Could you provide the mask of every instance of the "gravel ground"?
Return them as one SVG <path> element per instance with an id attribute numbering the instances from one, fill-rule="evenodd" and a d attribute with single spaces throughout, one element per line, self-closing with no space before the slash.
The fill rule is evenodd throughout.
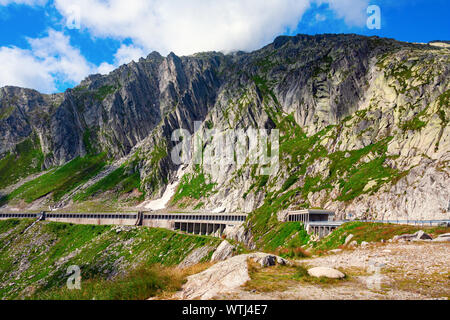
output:
<path id="1" fill-rule="evenodd" d="M 322 266 L 335 268 L 345 272 L 349 276 L 349 280 L 336 284 L 326 285 L 294 284 L 282 292 L 269 292 L 265 293 L 253 292 L 240 288 L 231 293 L 216 297 L 220 299 L 236 299 L 240 300 L 267 299 L 289 299 L 293 300 L 300 299 L 325 300 L 394 299 L 411 299 L 415 300 L 434 299 L 448 299 L 450 295 L 450 269 L 449 265 L 450 249 L 450 243 L 411 242 L 401 243 L 373 244 L 363 248 L 359 247 L 353 250 L 345 250 L 324 256 L 305 259 L 297 262 L 309 267 Z"/>

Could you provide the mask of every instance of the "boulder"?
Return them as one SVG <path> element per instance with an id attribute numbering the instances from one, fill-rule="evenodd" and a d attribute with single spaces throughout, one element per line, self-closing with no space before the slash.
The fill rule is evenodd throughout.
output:
<path id="1" fill-rule="evenodd" d="M 365 241 L 364 241 L 362 242 L 361 243 L 361 247 L 364 248 L 369 246 L 369 243 Z"/>
<path id="2" fill-rule="evenodd" d="M 350 242 L 349 247 L 356 247 L 358 245 L 356 240 L 354 240 Z"/>
<path id="3" fill-rule="evenodd" d="M 338 253 L 344 251 L 341 249 L 334 249 L 329 251 L 332 253 Z"/>
<path id="4" fill-rule="evenodd" d="M 266 266 L 273 265 L 279 261 L 283 264 L 288 264 L 289 262 L 282 258 L 277 256 L 265 253 L 259 252 L 255 253 L 240 255 L 232 257 L 224 261 L 221 261 L 202 272 L 192 275 L 187 278 L 187 282 L 183 285 L 181 290 L 174 296 L 180 299 L 197 299 L 208 300 L 212 299 L 218 295 L 232 292 L 246 283 L 250 278 L 248 268 L 248 260 L 252 260 Z"/>
<path id="5" fill-rule="evenodd" d="M 347 236 L 345 240 L 344 245 L 347 246 L 353 238 L 354 236 L 355 235 L 351 234 Z"/>
<path id="6" fill-rule="evenodd" d="M 234 246 L 233 246 L 226 240 L 225 240 L 217 247 L 216 251 L 212 254 L 211 261 L 215 262 L 218 261 L 222 261 L 227 259 L 233 255 Z"/>
<path id="7" fill-rule="evenodd" d="M 272 266 L 276 265 L 277 260 L 275 256 L 270 255 L 266 255 L 266 256 L 259 258 L 258 257 L 253 259 L 254 260 L 262 266 L 260 267 L 265 267 Z"/>
<path id="8" fill-rule="evenodd" d="M 411 241 L 416 238 L 416 235 L 414 234 L 404 234 L 402 235 L 393 236 L 392 241 L 396 242 L 399 241 Z"/>
<path id="9" fill-rule="evenodd" d="M 393 241 L 405 241 L 424 240 L 432 240 L 432 237 L 424 232 L 425 231 L 421 230 L 413 234 L 406 234 L 394 236 Z"/>
<path id="10" fill-rule="evenodd" d="M 345 274 L 335 269 L 327 267 L 315 267 L 308 270 L 308 274 L 313 277 L 318 277 L 316 278 L 324 277 L 334 279 L 341 279 L 345 277 Z"/>
<path id="11" fill-rule="evenodd" d="M 421 240 L 432 240 L 432 237 L 424 232 L 425 231 L 421 230 L 415 233 L 416 237 L 416 239 Z"/>

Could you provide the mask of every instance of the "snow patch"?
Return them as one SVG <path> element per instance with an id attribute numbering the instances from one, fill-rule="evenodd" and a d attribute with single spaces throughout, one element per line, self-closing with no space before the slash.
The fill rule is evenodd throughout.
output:
<path id="1" fill-rule="evenodd" d="M 211 212 L 216 213 L 223 213 L 227 210 L 226 209 L 225 207 L 219 207 L 215 209 Z"/>
<path id="2" fill-rule="evenodd" d="M 165 209 L 168 203 L 175 193 L 176 189 L 184 174 L 186 168 L 180 167 L 173 182 L 167 186 L 167 187 L 163 195 L 160 199 L 147 201 L 143 202 L 139 207 L 152 210 L 154 211 L 159 210 Z"/>

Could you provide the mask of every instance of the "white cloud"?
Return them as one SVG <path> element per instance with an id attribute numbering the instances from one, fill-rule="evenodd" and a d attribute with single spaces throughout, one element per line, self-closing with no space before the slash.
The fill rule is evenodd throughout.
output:
<path id="1" fill-rule="evenodd" d="M 274 37 L 288 29 L 295 29 L 303 14 L 309 6 L 310 0 L 230 0 L 226 1 L 202 0 L 193 0 L 189 1 L 179 0 L 130 0 L 126 1 L 116 0 L 55 0 L 56 8 L 69 19 L 74 6 L 79 6 L 81 28 L 87 28 L 93 35 L 100 37 L 111 37 L 121 39 L 131 38 L 136 46 L 142 47 L 146 53 L 156 49 L 163 54 L 173 51 L 178 54 L 190 54 L 201 51 L 218 50 L 228 51 L 235 50 L 250 50 L 272 41 Z"/>
<path id="2" fill-rule="evenodd" d="M 191 54 L 197 52 L 214 50 L 218 51 L 251 50 L 256 49 L 272 41 L 274 37 L 288 30 L 294 30 L 311 3 L 328 3 L 330 7 L 338 17 L 343 19 L 350 25 L 363 25 L 365 21 L 365 10 L 369 0 L 226 0 L 126 0 L 55 0 L 55 7 L 68 19 L 73 18 L 73 8 L 77 6 L 79 15 L 81 27 L 89 30 L 94 36 L 121 39 L 131 38 L 134 44 L 142 48 L 146 52 L 156 50 L 164 54 L 173 51 L 177 54 L 182 55 Z"/>
<path id="3" fill-rule="evenodd" d="M 121 46 L 115 54 L 114 56 L 115 60 L 115 64 L 118 66 L 124 64 L 126 64 L 133 60 L 135 61 L 140 60 L 138 59 L 147 55 L 143 48 L 132 45 L 126 45 L 122 44 Z"/>
<path id="4" fill-rule="evenodd" d="M 0 47 L 0 61 L 2 61 L 2 65 L 0 73 L 0 87 L 9 85 L 32 88 L 40 90 L 44 92 L 51 92 L 55 91 L 55 86 L 53 77 L 50 73 L 46 66 L 36 59 L 29 50 L 24 50 L 14 47 Z"/>
<path id="5" fill-rule="evenodd" d="M 100 72 L 106 73 L 111 71 L 112 67 L 108 68 L 107 64 L 103 64 L 98 67 L 86 61 L 78 49 L 71 46 L 69 37 L 60 32 L 49 30 L 48 36 L 42 38 L 32 39 L 27 39 L 32 49 L 26 50 L 15 47 L 0 47 L 0 60 L 2 64 L 0 71 L 0 87 L 8 85 L 33 88 L 46 93 L 56 92 L 57 83 L 67 82 L 78 83 L 88 74 Z"/>
<path id="6" fill-rule="evenodd" d="M 368 0 L 184 0 L 53 0 L 54 7 L 73 25 L 79 25 L 94 37 L 111 38 L 120 40 L 131 39 L 131 45 L 122 45 L 115 54 L 113 64 L 104 62 L 98 66 L 91 64 L 83 57 L 78 49 L 71 46 L 69 37 L 60 32 L 50 30 L 47 37 L 28 40 L 32 49 L 26 50 L 15 47 L 0 47 L 0 60 L 2 64 L 0 71 L 0 86 L 11 85 L 30 87 L 46 92 L 54 92 L 58 83 L 65 82 L 77 83 L 90 73 L 108 73 L 119 65 L 136 60 L 154 50 L 167 55 L 171 50 L 180 56 L 203 51 L 215 51 L 254 50 L 272 41 L 274 37 L 287 31 L 294 31 L 304 13 L 312 3 L 320 4 L 327 3 L 339 19 L 344 19 L 347 24 L 361 26 L 365 24 Z M 4 6 L 9 4 L 44 5 L 49 0 L 0 0 L 0 5 Z M 317 15 L 317 20 L 322 20 L 323 16 Z"/>
<path id="7" fill-rule="evenodd" d="M 369 0 L 318 0 L 319 2 L 324 3 L 328 3 L 331 10 L 333 10 L 338 18 L 343 19 L 348 26 L 358 26 L 360 27 L 366 25 L 367 17 L 366 10 L 369 5 Z"/>

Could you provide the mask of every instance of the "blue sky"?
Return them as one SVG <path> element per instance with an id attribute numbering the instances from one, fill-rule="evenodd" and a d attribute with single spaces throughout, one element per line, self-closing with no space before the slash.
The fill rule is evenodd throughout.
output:
<path id="1" fill-rule="evenodd" d="M 171 50 L 180 55 L 212 50 L 228 52 L 235 50 L 254 50 L 272 41 L 277 35 L 284 34 L 354 33 L 366 35 L 374 35 L 412 42 L 427 42 L 433 40 L 450 40 L 450 25 L 448 17 L 450 10 L 450 0 L 401 0 L 395 1 L 377 0 L 196 0 L 0 0 L 0 59 L 2 63 L 0 70 L 0 86 L 13 85 L 33 88 L 46 93 L 60 92 L 78 83 L 90 73 L 107 73 L 122 64 L 138 59 L 155 50 L 166 56 Z M 377 5 L 380 9 L 381 29 L 368 29 L 367 22 L 368 16 L 367 7 Z"/>

